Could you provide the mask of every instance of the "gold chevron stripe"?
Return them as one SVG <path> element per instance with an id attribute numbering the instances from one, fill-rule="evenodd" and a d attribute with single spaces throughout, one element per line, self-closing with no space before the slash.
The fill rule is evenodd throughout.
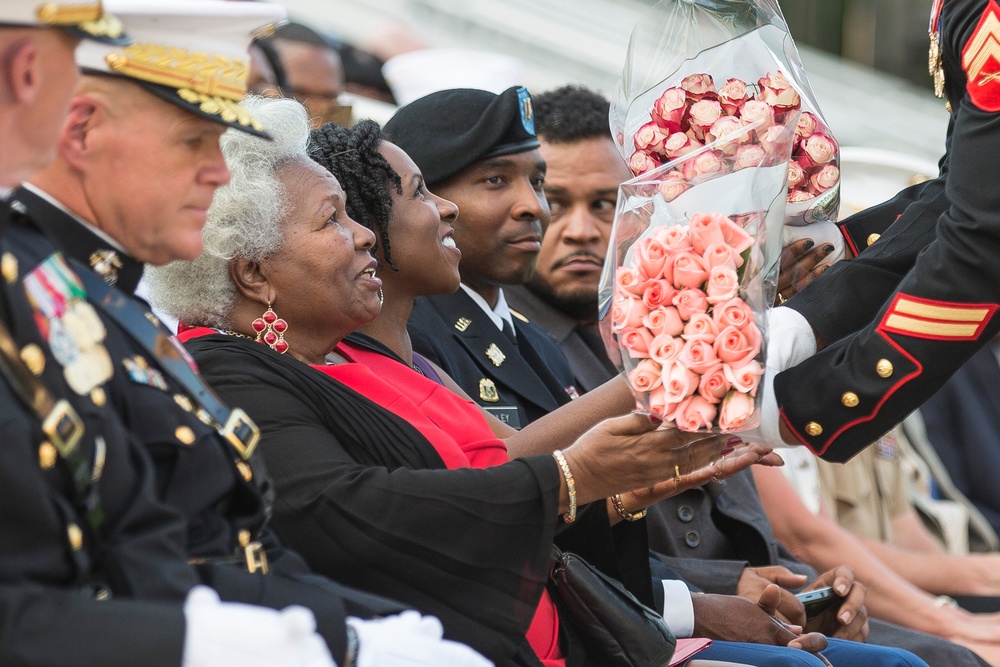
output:
<path id="1" fill-rule="evenodd" d="M 927 304 L 913 301 L 901 297 L 893 309 L 893 313 L 900 313 L 933 320 L 945 320 L 953 322 L 972 322 L 978 325 L 986 319 L 990 312 L 988 308 L 978 307 L 944 306 Z"/>
<path id="2" fill-rule="evenodd" d="M 963 57 L 963 66 L 970 80 L 976 80 L 983 69 L 991 58 L 1000 66 L 1000 21 L 990 5 L 981 24 L 964 50 Z"/>
<path id="3" fill-rule="evenodd" d="M 885 324 L 887 328 L 903 333 L 931 335 L 944 338 L 974 338 L 979 328 L 979 324 L 962 324 L 922 320 L 894 314 L 887 318 Z"/>

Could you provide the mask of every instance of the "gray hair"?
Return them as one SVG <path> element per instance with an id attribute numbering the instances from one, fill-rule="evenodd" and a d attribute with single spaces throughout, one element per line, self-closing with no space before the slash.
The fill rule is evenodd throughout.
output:
<path id="1" fill-rule="evenodd" d="M 203 233 L 204 247 L 201 255 L 193 261 L 177 261 L 162 267 L 148 267 L 145 276 L 149 284 L 151 304 L 186 323 L 222 328 L 231 328 L 229 316 L 237 296 L 236 289 L 228 274 L 230 260 L 239 257 L 254 261 L 266 259 L 280 249 L 283 239 L 279 224 L 287 209 L 287 194 L 276 174 L 283 165 L 296 160 L 308 160 L 309 123 L 305 109 L 296 101 L 248 97 L 241 104 L 262 123 L 272 138 L 271 142 L 231 128 L 222 135 L 220 146 L 232 176 L 230 182 L 216 191 Z"/>

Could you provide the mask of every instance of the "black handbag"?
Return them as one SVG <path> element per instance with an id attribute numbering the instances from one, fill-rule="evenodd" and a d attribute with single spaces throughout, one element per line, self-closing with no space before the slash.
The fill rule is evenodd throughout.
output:
<path id="1" fill-rule="evenodd" d="M 596 659 L 588 661 L 610 667 L 666 667 L 674 653 L 676 640 L 660 615 L 640 602 L 617 581 L 607 576 L 578 556 L 553 547 L 553 559 L 549 577 L 550 591 L 561 613 L 559 618 L 573 625 L 572 640 L 584 643 L 588 653 Z"/>

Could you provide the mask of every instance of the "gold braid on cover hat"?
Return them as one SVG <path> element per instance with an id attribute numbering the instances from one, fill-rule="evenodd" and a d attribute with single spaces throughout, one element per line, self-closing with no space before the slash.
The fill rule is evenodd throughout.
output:
<path id="1" fill-rule="evenodd" d="M 124 27 L 120 20 L 113 16 L 104 13 L 101 1 L 99 1 L 88 3 L 65 4 L 54 2 L 48 2 L 39 6 L 35 12 L 40 22 L 45 24 L 58 27 L 72 26 L 95 37 L 105 37 L 118 38 L 124 33 Z"/>
<path id="2" fill-rule="evenodd" d="M 196 104 L 203 113 L 219 116 L 227 123 L 236 122 L 263 132 L 263 126 L 239 105 L 247 90 L 247 82 L 249 71 L 248 61 L 212 53 L 192 51 L 178 47 L 171 47 L 150 43 L 136 43 L 106 56 L 105 60 L 112 71 L 139 80 L 176 89 L 179 97 L 191 104 Z"/>

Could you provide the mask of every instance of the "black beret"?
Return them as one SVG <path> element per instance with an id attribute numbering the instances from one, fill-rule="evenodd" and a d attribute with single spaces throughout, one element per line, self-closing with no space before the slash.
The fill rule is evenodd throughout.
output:
<path id="1" fill-rule="evenodd" d="M 384 129 L 390 140 L 406 152 L 420 169 L 429 186 L 439 183 L 477 162 L 493 157 L 532 150 L 540 145 L 535 133 L 531 97 L 525 87 L 511 87 L 500 94 L 474 89 L 454 89 L 434 92 L 400 108 L 386 124 Z"/>

